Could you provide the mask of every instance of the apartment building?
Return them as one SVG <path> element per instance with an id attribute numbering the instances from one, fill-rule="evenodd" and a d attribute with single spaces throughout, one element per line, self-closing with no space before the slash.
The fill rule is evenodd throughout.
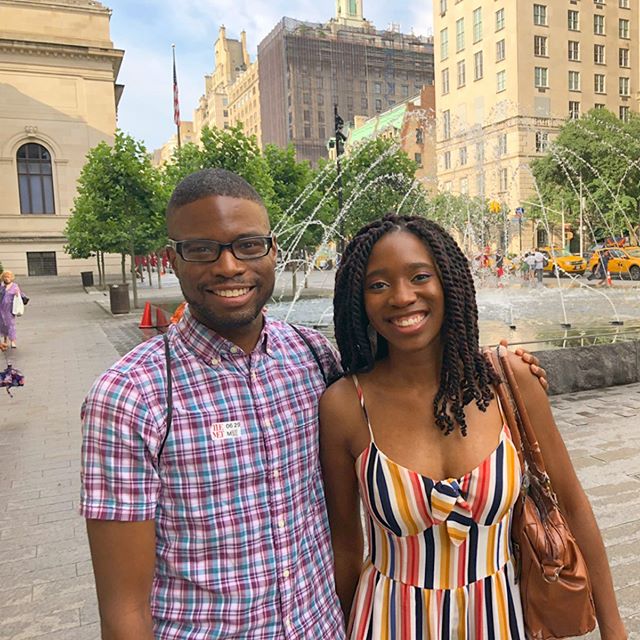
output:
<path id="1" fill-rule="evenodd" d="M 605 108 L 625 119 L 640 106 L 639 0 L 434 0 L 435 76 L 439 122 L 437 132 L 438 180 L 442 190 L 481 196 L 496 201 L 511 214 L 522 206 L 527 217 L 534 188 L 528 162 L 544 153 L 557 131 L 568 118 L 575 118 L 595 107 Z M 531 229 L 527 245 L 537 244 L 544 239 L 544 230 Z"/>

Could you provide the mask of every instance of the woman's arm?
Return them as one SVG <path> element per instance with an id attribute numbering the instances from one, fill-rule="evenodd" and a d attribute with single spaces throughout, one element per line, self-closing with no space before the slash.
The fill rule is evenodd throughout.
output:
<path id="1" fill-rule="evenodd" d="M 510 354 L 510 362 L 522 394 L 543 455 L 546 468 L 561 509 L 582 552 L 588 568 L 592 586 L 598 624 L 602 640 L 624 640 L 627 636 L 617 605 L 610 569 L 601 535 L 588 499 L 580 484 L 563 440 L 558 430 L 546 395 L 538 381 L 531 373 L 528 365 L 515 355 Z"/>
<path id="2" fill-rule="evenodd" d="M 320 457 L 322 466 L 334 557 L 336 589 L 347 623 L 363 561 L 363 537 L 358 486 L 349 434 L 353 432 L 353 426 L 361 426 L 362 418 L 354 387 L 349 379 L 341 379 L 326 390 L 320 401 Z"/>

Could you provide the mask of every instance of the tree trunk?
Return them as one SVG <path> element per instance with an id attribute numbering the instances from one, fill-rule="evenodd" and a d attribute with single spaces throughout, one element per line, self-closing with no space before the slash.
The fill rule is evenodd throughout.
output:
<path id="1" fill-rule="evenodd" d="M 162 266 L 161 259 L 161 255 L 156 252 L 155 254 L 156 258 L 156 266 L 157 272 L 158 288 L 161 289 L 162 287 L 161 274 Z"/>
<path id="2" fill-rule="evenodd" d="M 102 289 L 106 289 L 106 279 L 105 258 L 105 253 L 106 252 L 102 251 L 100 253 L 101 257 L 102 275 Z"/>
<path id="3" fill-rule="evenodd" d="M 130 250 L 131 270 L 131 274 L 133 297 L 133 305 L 134 309 L 138 307 L 137 282 L 136 272 L 135 257 L 135 248 L 132 243 Z"/>
<path id="4" fill-rule="evenodd" d="M 122 279 L 122 283 L 126 283 L 126 262 L 125 264 L 126 254 L 122 252 L 121 257 L 121 265 Z M 134 281 L 135 279 L 135 273 L 134 275 Z"/>
<path id="5" fill-rule="evenodd" d="M 102 289 L 102 280 L 103 276 L 102 275 L 100 257 L 100 251 L 96 251 L 96 256 L 98 275 L 98 287 Z"/>
<path id="6" fill-rule="evenodd" d="M 147 271 L 149 282 L 149 286 L 152 287 L 152 278 L 150 254 L 146 256 L 147 260 Z"/>

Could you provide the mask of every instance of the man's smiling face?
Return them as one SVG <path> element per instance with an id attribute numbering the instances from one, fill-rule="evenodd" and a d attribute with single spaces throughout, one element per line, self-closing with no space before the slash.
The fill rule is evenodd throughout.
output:
<path id="1" fill-rule="evenodd" d="M 262 310 L 273 292 L 275 281 L 276 248 L 275 242 L 266 256 L 249 260 L 238 260 L 228 248 L 223 249 L 216 262 L 189 262 L 182 259 L 174 250 L 170 250 L 171 261 L 179 280 L 183 294 L 195 318 L 223 337 L 235 343 L 246 351 L 250 351 L 255 345 L 263 325 Z M 267 236 L 271 233 L 268 216 L 264 207 L 255 201 L 227 196 L 208 196 L 177 208 L 168 218 L 169 237 L 176 241 L 187 240 L 214 240 L 221 243 L 230 243 L 240 238 L 255 236 Z"/>

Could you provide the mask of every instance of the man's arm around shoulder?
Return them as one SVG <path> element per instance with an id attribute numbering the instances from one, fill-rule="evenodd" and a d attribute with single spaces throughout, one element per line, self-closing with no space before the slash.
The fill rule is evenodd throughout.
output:
<path id="1" fill-rule="evenodd" d="M 149 520 L 133 522 L 87 519 L 87 527 L 100 613 L 102 640 L 154 640 L 150 601 L 155 564 L 155 520 Z"/>

